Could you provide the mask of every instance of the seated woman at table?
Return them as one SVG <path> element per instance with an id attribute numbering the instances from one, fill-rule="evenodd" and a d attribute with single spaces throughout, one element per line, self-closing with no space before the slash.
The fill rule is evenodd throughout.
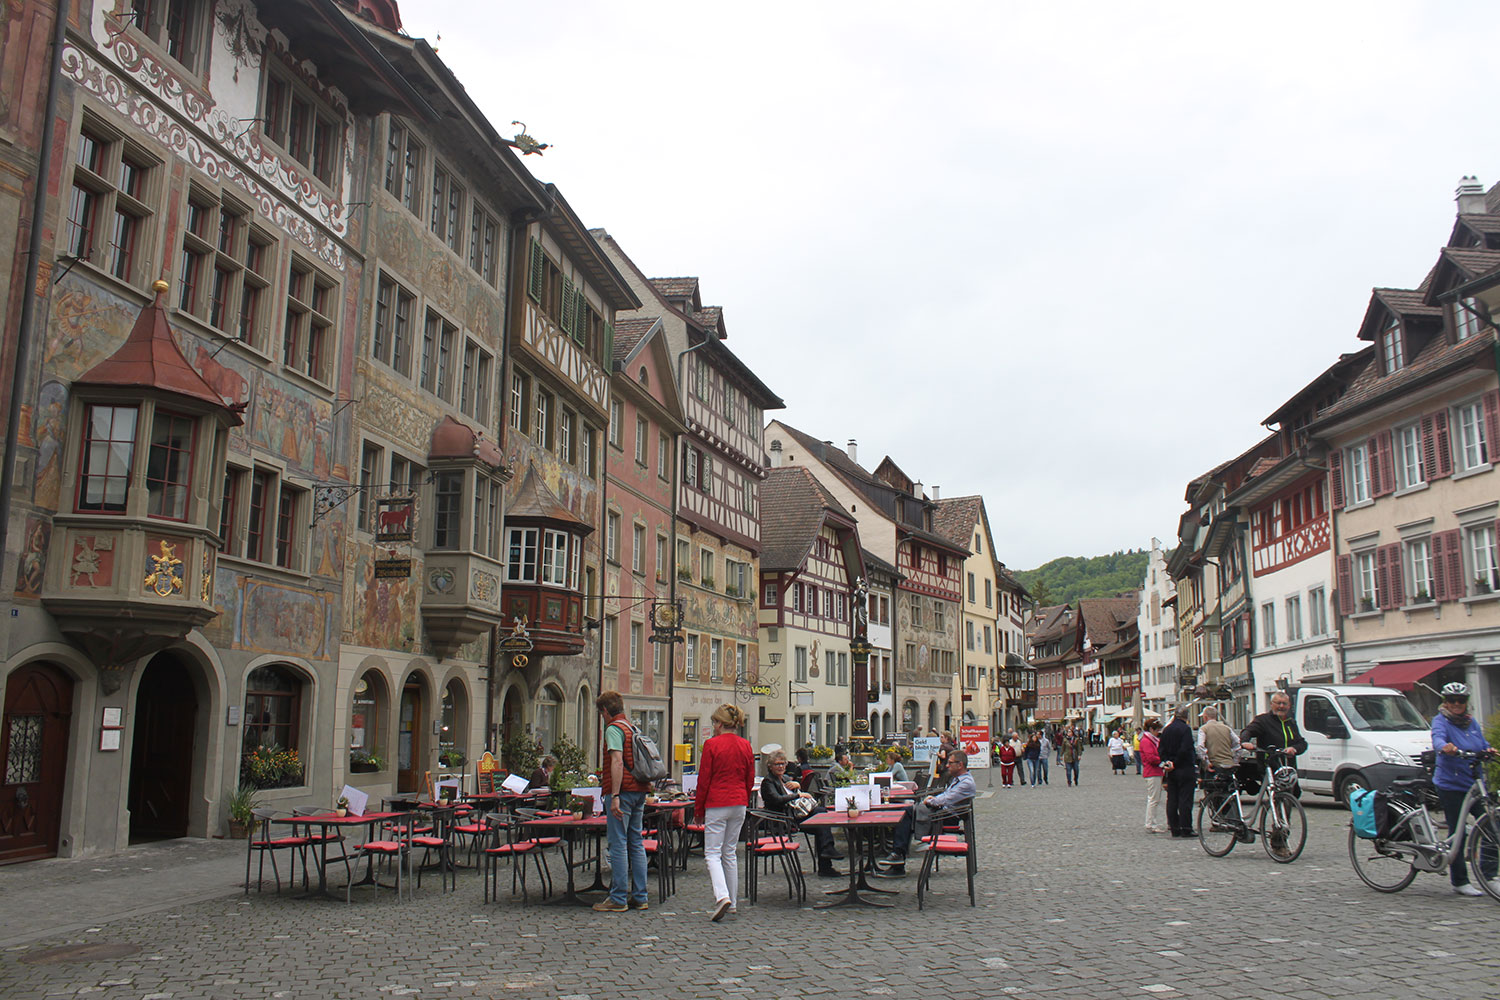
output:
<path id="1" fill-rule="evenodd" d="M 800 820 L 825 811 L 809 794 L 800 790 L 800 782 L 786 778 L 787 759 L 783 751 L 774 751 L 767 760 L 767 773 L 762 782 L 760 790 L 762 800 L 768 809 L 783 812 L 800 825 Z M 835 877 L 841 874 L 833 867 L 833 862 L 843 856 L 837 852 L 830 830 L 820 827 L 814 834 L 819 862 L 818 875 Z M 809 811 L 805 805 L 797 808 L 803 812 L 794 814 L 792 804 L 800 800 L 812 804 Z"/>
<path id="2" fill-rule="evenodd" d="M 549 786 L 551 776 L 557 764 L 556 758 L 550 754 L 543 757 L 531 776 L 528 785 L 528 790 Z"/>
<path id="3" fill-rule="evenodd" d="M 905 782 L 909 780 L 905 768 L 901 761 L 901 754 L 896 748 L 887 749 L 885 756 L 886 770 L 891 772 L 893 781 Z"/>

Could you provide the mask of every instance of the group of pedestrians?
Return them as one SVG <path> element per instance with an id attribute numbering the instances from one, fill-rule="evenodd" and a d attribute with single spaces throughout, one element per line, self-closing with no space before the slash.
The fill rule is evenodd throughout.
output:
<path id="1" fill-rule="evenodd" d="M 1018 732 L 1013 730 L 1008 740 L 997 741 L 992 755 L 998 760 L 1001 773 L 1002 788 L 1013 787 L 1013 780 L 1018 777 L 1021 786 L 1031 785 L 1035 787 L 1049 783 L 1049 761 L 1054 746 L 1045 732 L 1032 732 L 1023 743 Z"/>

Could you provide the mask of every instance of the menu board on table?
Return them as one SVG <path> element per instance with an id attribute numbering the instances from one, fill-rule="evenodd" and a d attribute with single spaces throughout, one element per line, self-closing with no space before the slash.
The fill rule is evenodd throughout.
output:
<path id="1" fill-rule="evenodd" d="M 870 808 L 872 800 L 878 801 L 878 790 L 872 785 L 851 785 L 835 788 L 833 792 L 833 811 L 842 812 L 850 808 L 851 803 L 856 808 L 863 810 Z"/>
<path id="2" fill-rule="evenodd" d="M 699 778 L 697 774 L 684 774 L 682 780 L 681 786 L 684 793 L 690 797 L 695 796 Z"/>
<path id="3" fill-rule="evenodd" d="M 593 803 L 593 813 L 597 815 L 603 812 L 602 798 L 603 794 L 601 787 L 575 787 L 571 794 L 575 797 L 581 799 L 591 799 Z"/>
<path id="4" fill-rule="evenodd" d="M 346 784 L 339 795 L 347 801 L 349 815 L 360 816 L 364 815 L 368 801 L 368 794 L 352 786 Z"/>
<path id="5" fill-rule="evenodd" d="M 874 772 L 869 775 L 870 780 L 869 784 L 877 788 L 884 788 L 888 789 L 892 787 L 893 777 L 893 772 Z"/>

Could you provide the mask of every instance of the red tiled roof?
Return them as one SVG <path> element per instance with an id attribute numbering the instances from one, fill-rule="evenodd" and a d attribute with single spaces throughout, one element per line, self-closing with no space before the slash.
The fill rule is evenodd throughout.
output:
<path id="1" fill-rule="evenodd" d="M 622 364 L 636 346 L 658 321 L 655 317 L 617 319 L 614 329 L 613 360 L 614 364 Z"/>
<path id="2" fill-rule="evenodd" d="M 983 500 L 980 495 L 939 500 L 933 515 L 933 530 L 968 549 L 970 545 L 983 508 Z"/>
<path id="3" fill-rule="evenodd" d="M 192 399 L 220 409 L 240 412 L 224 400 L 186 360 L 171 332 L 162 301 L 168 285 L 160 280 L 154 287 L 157 293 L 153 302 L 142 309 L 126 340 L 111 356 L 100 362 L 76 380 L 78 385 L 108 385 L 152 388 L 158 391 Z"/>
<path id="4" fill-rule="evenodd" d="M 650 278 L 649 280 L 659 293 L 668 298 L 685 298 L 692 299 L 698 294 L 699 282 L 698 277 L 670 277 L 666 278 Z"/>
<path id="5" fill-rule="evenodd" d="M 517 519 L 537 519 L 581 526 L 584 534 L 592 532 L 594 526 L 579 517 L 556 497 L 548 487 L 534 464 L 530 464 L 520 487 L 505 512 L 506 520 Z"/>
<path id="6" fill-rule="evenodd" d="M 805 466 L 771 468 L 760 488 L 761 532 L 761 568 L 769 570 L 795 570 L 801 567 L 818 536 L 826 516 L 830 511 L 842 514 L 842 506 Z"/>
<path id="7" fill-rule="evenodd" d="M 1398 394 L 1434 371 L 1449 364 L 1481 358 L 1493 349 L 1496 341 L 1495 331 L 1491 329 L 1452 345 L 1442 336 L 1434 336 L 1404 368 L 1390 376 L 1381 376 L 1378 364 L 1372 359 L 1354 379 L 1345 395 L 1335 404 L 1323 412 L 1312 426 L 1317 427 L 1381 399 Z"/>

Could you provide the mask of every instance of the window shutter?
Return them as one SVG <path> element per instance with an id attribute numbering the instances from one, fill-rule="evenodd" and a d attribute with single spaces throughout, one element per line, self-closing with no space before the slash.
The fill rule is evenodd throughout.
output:
<path id="1" fill-rule="evenodd" d="M 1342 510 L 1345 505 L 1344 479 L 1342 473 L 1342 449 L 1334 449 L 1329 454 L 1329 473 L 1330 495 L 1333 509 Z"/>
<path id="2" fill-rule="evenodd" d="M 1449 415 L 1445 409 L 1432 414 L 1436 455 L 1435 478 L 1442 478 L 1452 476 L 1453 467 L 1449 428 Z"/>
<path id="3" fill-rule="evenodd" d="M 1433 589 L 1433 600 L 1440 602 L 1449 600 L 1445 557 L 1446 553 L 1447 533 L 1441 532 L 1432 534 L 1430 541 L 1432 565 Z"/>
<path id="4" fill-rule="evenodd" d="M 583 287 L 580 285 L 575 289 L 574 326 L 573 334 L 575 341 L 581 345 L 586 346 L 587 331 L 587 319 L 588 315 L 587 302 Z M 606 367 L 608 368 L 611 359 L 606 359 Z"/>
<path id="5" fill-rule="evenodd" d="M 1384 481 L 1384 458 L 1380 451 L 1378 435 L 1367 439 L 1366 446 L 1368 481 L 1368 496 L 1377 497 L 1384 495 L 1382 488 Z"/>
<path id="6" fill-rule="evenodd" d="M 1386 610 L 1391 606 L 1389 582 L 1388 547 L 1383 546 L 1376 549 L 1376 587 L 1375 602 L 1377 609 Z"/>
<path id="7" fill-rule="evenodd" d="M 684 463 L 684 479 L 687 484 L 691 486 L 695 486 L 697 482 L 696 453 L 693 448 L 687 448 L 684 452 L 683 465 Z"/>
<path id="8" fill-rule="evenodd" d="M 1338 605 L 1340 615 L 1344 616 L 1353 615 L 1355 608 L 1355 598 L 1352 581 L 1352 557 L 1348 555 L 1337 556 L 1336 578 Z"/>
<path id="9" fill-rule="evenodd" d="M 562 331 L 569 334 L 573 333 L 576 313 L 576 305 L 573 282 L 565 275 L 562 280 L 562 300 L 560 304 L 560 316 L 558 317 Z"/>
<path id="10" fill-rule="evenodd" d="M 607 367 L 612 367 L 613 351 L 614 328 L 612 323 L 606 322 L 604 325 L 604 334 L 603 357 Z"/>
<path id="11" fill-rule="evenodd" d="M 712 476 L 713 463 L 711 457 L 704 453 L 701 459 L 701 466 L 699 474 L 699 484 L 702 491 L 706 493 L 711 490 L 713 481 Z"/>
<path id="12" fill-rule="evenodd" d="M 532 299 L 540 303 L 542 298 L 544 275 L 544 256 L 541 243 L 533 237 L 530 242 L 530 267 L 527 293 Z"/>
<path id="13" fill-rule="evenodd" d="M 1485 430 L 1487 451 L 1486 460 L 1500 465 L 1500 437 L 1500 390 L 1491 390 L 1482 397 L 1483 418 Z"/>
<path id="14" fill-rule="evenodd" d="M 1437 477 L 1436 440 L 1433 415 L 1428 414 L 1421 417 L 1420 424 L 1424 480 L 1430 480 Z"/>
<path id="15" fill-rule="evenodd" d="M 1458 528 L 1443 533 L 1445 540 L 1446 573 L 1448 588 L 1448 599 L 1456 601 L 1465 596 L 1467 591 L 1467 583 L 1464 573 L 1462 554 L 1461 532 Z"/>
<path id="16" fill-rule="evenodd" d="M 1393 459 L 1393 439 L 1391 430 L 1386 430 L 1378 434 L 1376 438 L 1378 444 L 1380 467 L 1377 488 L 1380 492 L 1376 495 L 1388 495 L 1394 493 L 1396 489 L 1396 478 Z"/>
<path id="17" fill-rule="evenodd" d="M 1402 547 L 1400 543 L 1394 543 L 1385 547 L 1387 555 L 1387 576 L 1388 598 L 1391 608 L 1398 608 L 1406 603 Z"/>

